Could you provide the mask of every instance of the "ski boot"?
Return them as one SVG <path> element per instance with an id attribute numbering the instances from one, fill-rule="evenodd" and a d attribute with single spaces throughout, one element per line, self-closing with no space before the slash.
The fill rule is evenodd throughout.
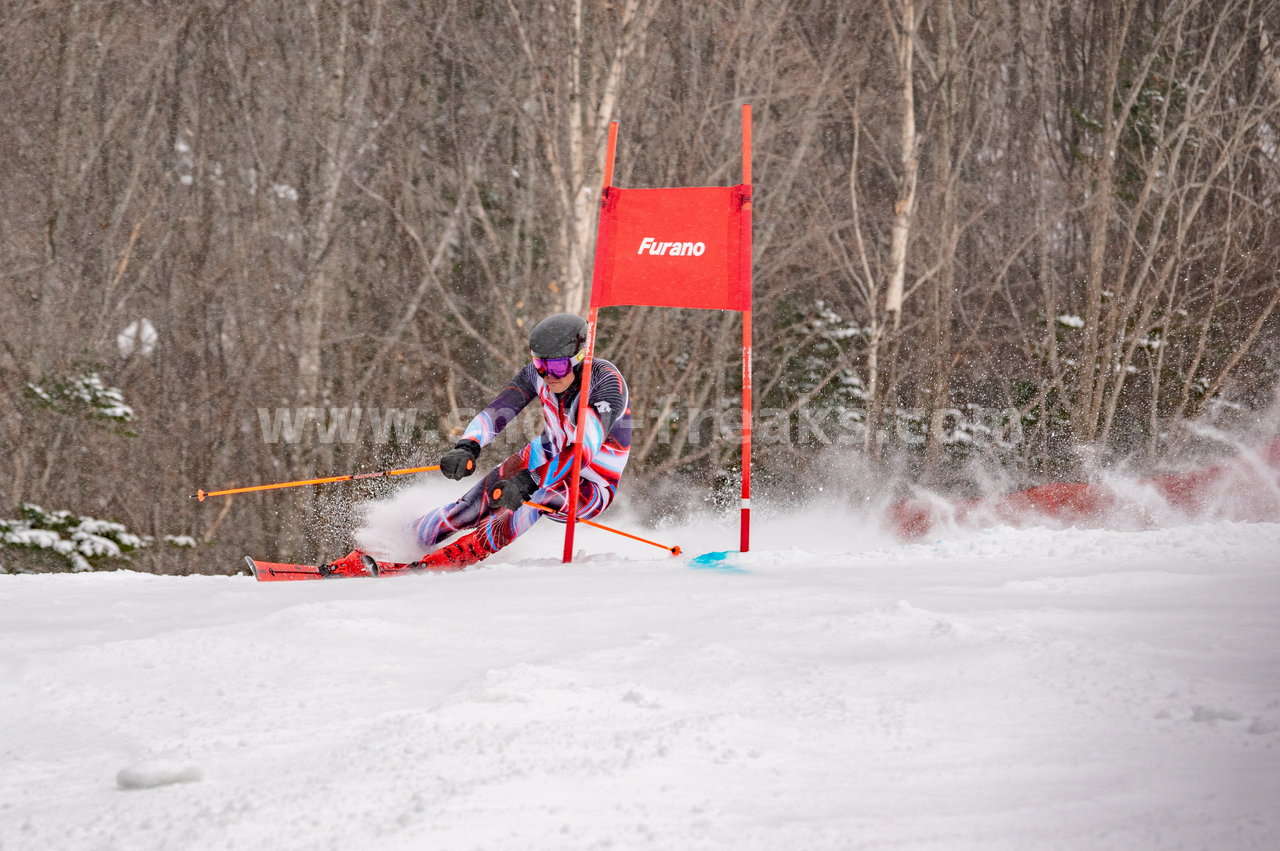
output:
<path id="1" fill-rule="evenodd" d="M 419 561 L 401 564 L 375 563 L 376 576 L 402 572 L 449 572 L 458 571 L 475 564 L 492 554 L 481 534 L 477 532 L 472 532 L 459 539 L 426 555 Z"/>
<path id="2" fill-rule="evenodd" d="M 318 566 L 321 574 L 327 577 L 332 576 L 366 576 L 377 575 L 377 565 L 375 561 L 360 550 L 356 549 L 336 561 Z"/>

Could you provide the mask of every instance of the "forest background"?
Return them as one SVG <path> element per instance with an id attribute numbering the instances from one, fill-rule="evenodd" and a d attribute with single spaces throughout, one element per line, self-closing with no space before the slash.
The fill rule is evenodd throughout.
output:
<path id="1" fill-rule="evenodd" d="M 1274 401 L 1279 366 L 1280 0 L 472 0 L 465 2 L 390 0 L 34 0 L 8 5 L 0 21 L 0 394 L 0 510 L 12 516 L 0 569 L 27 569 L 75 533 L 87 558 L 110 525 L 185 545 L 182 557 L 153 546 L 134 563 L 165 572 L 233 568 L 241 554 L 304 559 L 341 552 L 354 503 L 390 487 L 340 485 L 195 502 L 194 491 L 430 463 L 525 360 L 528 329 L 546 313 L 585 310 L 607 123 L 619 121 L 618 186 L 727 185 L 740 181 L 739 105 L 754 105 L 756 487 L 775 502 L 832 482 L 843 499 L 920 484 L 951 494 L 1076 478 L 1115 463 L 1152 471 L 1187 461 L 1205 422 L 1248 431 Z M 738 473 L 739 315 L 613 307 L 603 311 L 598 349 L 628 376 L 638 426 L 624 494 L 642 518 L 658 518 L 702 501 L 730 503 Z M 529 414 L 505 445 L 515 447 L 537 428 Z"/>

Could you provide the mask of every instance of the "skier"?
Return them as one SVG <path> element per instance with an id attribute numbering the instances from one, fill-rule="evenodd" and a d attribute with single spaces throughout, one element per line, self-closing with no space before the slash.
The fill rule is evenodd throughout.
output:
<path id="1" fill-rule="evenodd" d="M 455 571 L 483 560 L 528 530 L 545 512 L 525 504 L 530 501 L 551 509 L 551 519 L 567 523 L 569 483 L 576 434 L 583 361 L 586 353 L 587 322 L 577 315 L 564 313 L 550 316 L 534 326 L 529 339 L 531 359 L 487 407 L 471 420 L 458 443 L 440 458 L 441 473 L 457 481 L 474 473 L 481 452 L 530 402 L 539 401 L 545 425 L 541 435 L 497 465 L 458 500 L 424 514 L 413 526 L 418 542 L 427 553 L 411 568 Z M 631 425 L 627 384 L 615 364 L 594 357 L 583 438 L 577 517 L 589 520 L 611 505 L 629 454 Z M 460 530 L 467 533 L 443 547 L 441 542 Z M 340 560 L 359 559 L 359 550 Z"/>

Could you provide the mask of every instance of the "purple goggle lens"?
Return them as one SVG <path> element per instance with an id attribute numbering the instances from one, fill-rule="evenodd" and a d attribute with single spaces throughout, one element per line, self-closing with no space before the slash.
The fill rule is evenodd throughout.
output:
<path id="1" fill-rule="evenodd" d="M 548 358 L 534 357 L 533 361 L 535 368 L 540 375 L 561 379 L 568 375 L 573 369 L 576 362 L 575 357 L 564 357 Z"/>

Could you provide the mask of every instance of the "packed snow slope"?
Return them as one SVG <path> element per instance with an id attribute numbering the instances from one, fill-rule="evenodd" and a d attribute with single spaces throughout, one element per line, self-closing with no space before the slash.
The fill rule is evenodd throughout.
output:
<path id="1" fill-rule="evenodd" d="M 1280 523 L 1213 522 L 1139 531 L 995 528 L 905 544 L 881 537 L 848 515 L 761 523 L 758 550 L 703 569 L 595 531 L 578 533 L 586 558 L 567 566 L 554 559 L 558 528 L 544 523 L 487 566 L 452 575 L 262 584 L 245 577 L 163 577 L 130 573 L 0 576 L 0 849 L 936 849 L 1275 849 L 1280 835 Z M 689 552 L 726 546 L 733 529 L 663 529 Z"/>

